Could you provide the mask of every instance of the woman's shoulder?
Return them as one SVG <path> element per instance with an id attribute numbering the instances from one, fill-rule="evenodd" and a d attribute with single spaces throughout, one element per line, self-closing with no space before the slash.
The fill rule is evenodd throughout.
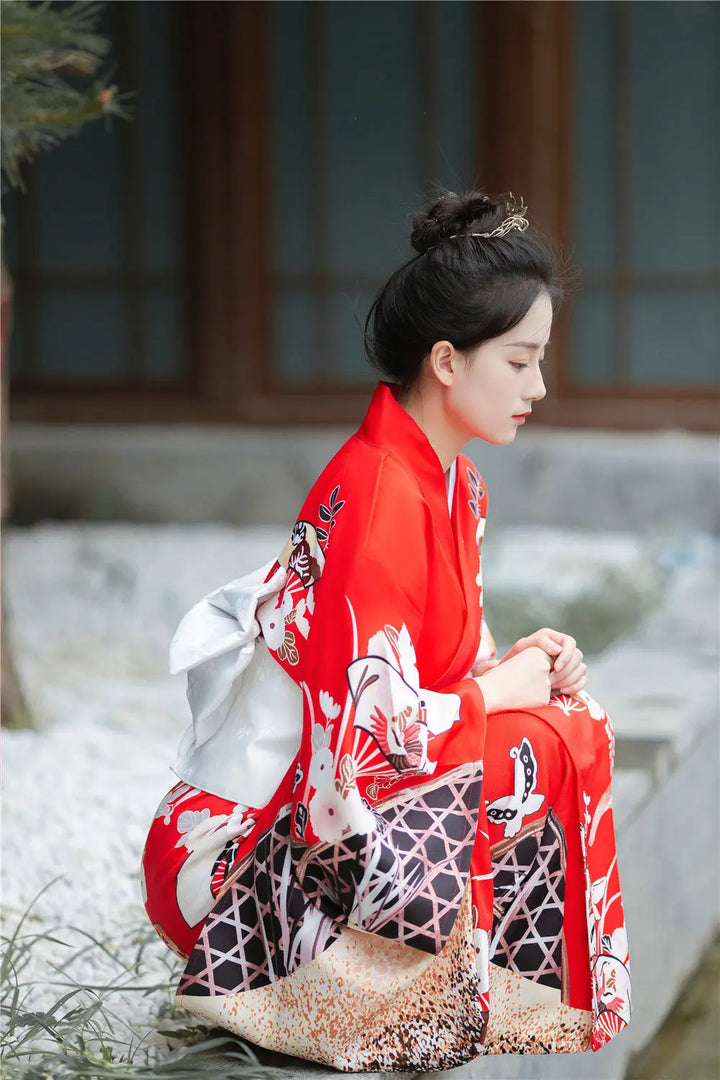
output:
<path id="1" fill-rule="evenodd" d="M 429 511 L 417 479 L 407 465 L 389 450 L 352 437 L 340 449 L 321 473 L 310 491 L 298 518 L 313 523 L 322 535 L 333 533 L 335 540 L 354 549 L 358 557 L 390 556 L 399 534 L 417 530 L 422 534 Z"/>
<path id="2" fill-rule="evenodd" d="M 403 460 L 387 448 L 368 443 L 354 435 L 337 452 L 319 476 L 309 493 L 308 501 L 317 500 L 327 489 L 332 490 L 339 485 L 344 498 L 351 499 L 356 507 L 361 507 L 364 514 L 369 510 L 374 512 L 383 508 L 386 498 L 414 505 L 421 503 L 424 497 L 416 476 Z"/>

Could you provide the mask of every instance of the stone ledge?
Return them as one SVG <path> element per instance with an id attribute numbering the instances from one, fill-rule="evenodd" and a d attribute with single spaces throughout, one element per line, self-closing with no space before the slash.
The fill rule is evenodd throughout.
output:
<path id="1" fill-rule="evenodd" d="M 315 478 L 352 429 L 251 428 L 246 426 L 83 425 L 14 423 L 9 432 L 9 465 L 16 520 L 22 523 L 46 518 L 156 521 L 224 521 L 242 524 L 291 522 Z M 495 447 L 475 440 L 468 447 L 489 488 L 492 521 L 500 525 L 533 524 L 599 530 L 623 529 L 643 534 L 681 536 L 691 521 L 694 532 L 719 532 L 717 438 L 673 431 L 642 433 L 561 430 L 532 426 L 511 446 Z"/>

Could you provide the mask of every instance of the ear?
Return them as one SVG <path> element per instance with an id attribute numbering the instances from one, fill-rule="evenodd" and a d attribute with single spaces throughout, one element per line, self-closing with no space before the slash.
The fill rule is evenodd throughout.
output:
<path id="1" fill-rule="evenodd" d="M 429 370 L 432 374 L 442 385 L 447 386 L 452 384 L 455 367 L 459 359 L 457 351 L 450 342 L 445 340 L 434 343 L 428 358 L 429 364 Z"/>

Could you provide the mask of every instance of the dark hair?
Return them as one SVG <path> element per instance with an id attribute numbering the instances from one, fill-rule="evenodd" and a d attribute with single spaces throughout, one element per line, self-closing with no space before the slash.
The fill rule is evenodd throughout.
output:
<path id="1" fill-rule="evenodd" d="M 412 216 L 411 244 L 419 254 L 396 270 L 376 295 L 365 322 L 364 340 L 368 358 L 386 380 L 408 388 L 419 378 L 423 360 L 437 340 L 448 340 L 461 352 L 507 332 L 523 318 L 539 294 L 546 290 L 556 310 L 565 291 L 555 248 L 533 228 L 510 230 L 503 236 L 477 238 L 468 234 L 493 231 L 516 208 L 511 196 L 492 197 L 477 190 L 463 195 L 444 191 L 431 205 Z"/>

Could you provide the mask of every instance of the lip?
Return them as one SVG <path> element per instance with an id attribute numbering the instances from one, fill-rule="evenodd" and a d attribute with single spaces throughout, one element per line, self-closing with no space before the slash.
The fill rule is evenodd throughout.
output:
<path id="1" fill-rule="evenodd" d="M 529 412 L 526 413 L 513 415 L 513 419 L 520 423 L 524 423 L 526 418 L 529 414 Z"/>

